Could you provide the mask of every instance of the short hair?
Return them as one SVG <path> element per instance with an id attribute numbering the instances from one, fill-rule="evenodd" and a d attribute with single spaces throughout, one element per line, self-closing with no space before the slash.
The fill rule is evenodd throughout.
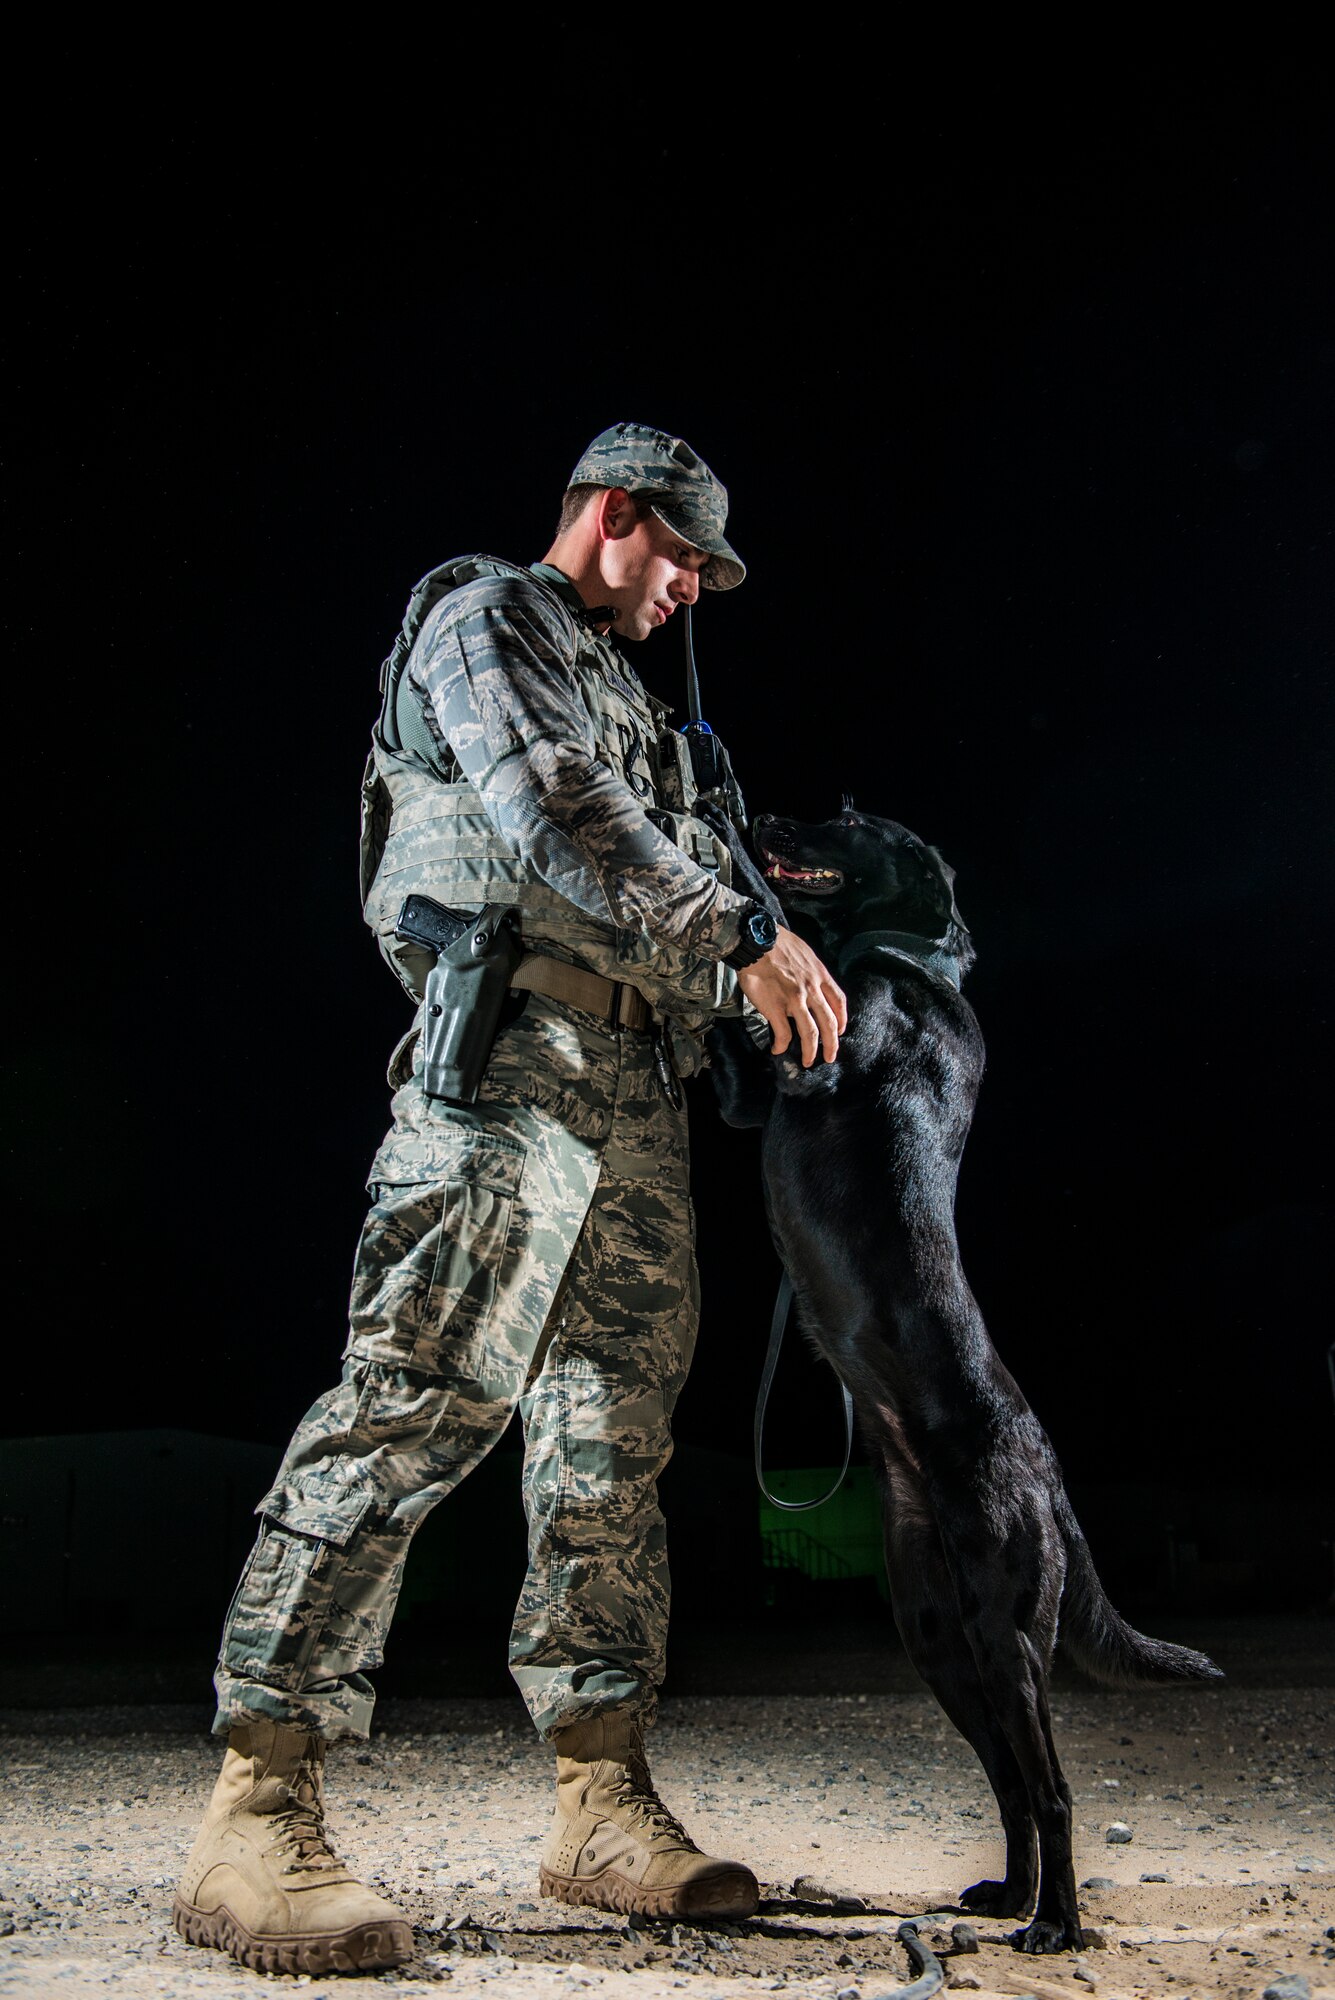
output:
<path id="1" fill-rule="evenodd" d="M 576 524 L 593 496 L 609 489 L 599 484 L 582 482 L 568 488 L 564 496 L 557 531 L 558 536 L 566 533 Z M 637 522 L 645 519 L 652 509 L 650 496 L 638 493 L 629 495 Z"/>

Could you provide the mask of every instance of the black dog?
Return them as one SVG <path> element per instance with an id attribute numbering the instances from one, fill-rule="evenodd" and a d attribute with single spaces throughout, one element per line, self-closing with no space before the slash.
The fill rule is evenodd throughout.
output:
<path id="1" fill-rule="evenodd" d="M 1052 1447 L 992 1345 L 960 1264 L 953 1213 L 956 1178 L 985 1061 L 982 1033 L 958 986 L 974 955 L 943 859 L 899 824 L 848 810 L 821 825 L 758 817 L 753 833 L 765 880 L 733 840 L 734 861 L 748 888 L 818 951 L 848 994 L 849 1026 L 834 1065 L 768 1056 L 737 1022 L 711 1030 L 712 1075 L 728 1123 L 763 1126 L 763 1172 L 770 1229 L 794 1285 L 802 1325 L 852 1394 L 861 1430 L 884 1480 L 886 1560 L 896 1623 L 912 1663 L 980 1758 L 998 1803 L 1006 1839 L 1005 1879 L 976 1883 L 960 1897 L 967 1909 L 993 1916 L 1036 1914 L 1012 1941 L 1026 1952 L 1081 1946 L 1072 1857 L 1070 1795 L 1054 1747 L 1045 1685 L 1058 1637 L 1084 1669 L 1107 1681 L 1220 1679 L 1207 1657 L 1136 1633 L 1110 1605 L 1072 1511 Z"/>

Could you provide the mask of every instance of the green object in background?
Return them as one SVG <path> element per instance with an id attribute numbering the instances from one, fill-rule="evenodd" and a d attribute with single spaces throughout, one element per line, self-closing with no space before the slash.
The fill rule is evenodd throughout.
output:
<path id="1" fill-rule="evenodd" d="M 817 1582 L 873 1577 L 883 1600 L 889 1595 L 884 1572 L 881 1500 L 871 1466 L 850 1466 L 839 1491 L 821 1506 L 799 1515 L 785 1513 L 762 1498 L 758 1501 L 763 1563 L 768 1574 L 767 1602 L 773 1602 L 782 1575 L 798 1574 Z M 837 1467 L 809 1467 L 767 1472 L 768 1486 L 777 1497 L 790 1501 L 814 1500 L 829 1489 L 838 1475 Z"/>

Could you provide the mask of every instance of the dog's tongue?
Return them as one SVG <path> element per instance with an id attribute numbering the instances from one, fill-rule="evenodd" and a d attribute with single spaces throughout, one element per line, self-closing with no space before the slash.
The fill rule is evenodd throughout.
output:
<path id="1" fill-rule="evenodd" d="M 832 871 L 815 869 L 805 870 L 792 867 L 781 860 L 775 858 L 767 872 L 774 879 L 789 881 L 801 881 L 819 878 L 828 874 Z"/>

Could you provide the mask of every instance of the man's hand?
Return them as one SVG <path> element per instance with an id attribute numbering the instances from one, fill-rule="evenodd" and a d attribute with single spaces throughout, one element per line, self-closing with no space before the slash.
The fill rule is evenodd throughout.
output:
<path id="1" fill-rule="evenodd" d="M 803 1067 L 811 1067 L 819 1049 L 829 1063 L 837 1057 L 840 1036 L 847 1028 L 847 1004 L 844 994 L 818 956 L 796 934 L 779 927 L 775 944 L 760 960 L 736 973 L 741 992 L 763 1016 L 773 1032 L 772 1054 L 780 1054 L 790 1046 L 795 1028 L 801 1048 Z"/>

